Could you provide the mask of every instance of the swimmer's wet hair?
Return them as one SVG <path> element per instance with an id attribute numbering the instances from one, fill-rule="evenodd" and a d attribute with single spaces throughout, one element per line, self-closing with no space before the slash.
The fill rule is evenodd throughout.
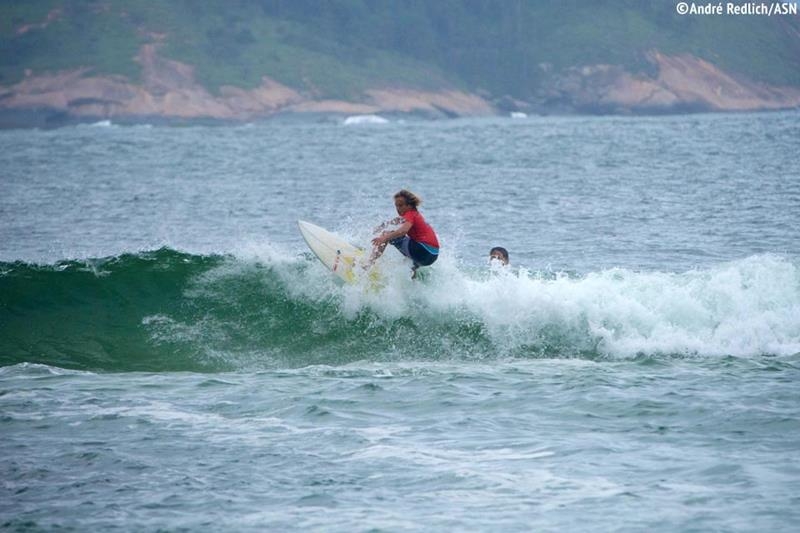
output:
<path id="1" fill-rule="evenodd" d="M 408 205 L 416 209 L 422 204 L 422 199 L 418 196 L 408 190 L 402 189 L 395 194 L 394 198 L 402 197 Z"/>
<path id="2" fill-rule="evenodd" d="M 497 252 L 501 254 L 504 258 L 507 263 L 509 260 L 509 254 L 507 250 L 503 247 L 498 246 L 494 247 L 490 250 L 490 256 L 495 252 Z"/>

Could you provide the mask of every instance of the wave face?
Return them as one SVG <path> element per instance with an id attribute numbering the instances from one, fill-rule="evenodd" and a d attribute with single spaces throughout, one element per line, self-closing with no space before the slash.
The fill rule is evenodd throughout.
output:
<path id="1" fill-rule="evenodd" d="M 645 272 L 611 269 L 580 276 L 524 271 L 467 271 L 443 260 L 420 281 L 411 281 L 403 261 L 385 260 L 384 287 L 341 286 L 312 256 L 242 259 L 226 255 L 195 255 L 165 249 L 87 261 L 64 261 L 51 265 L 0 262 L 0 364 L 39 363 L 66 368 L 106 371 L 218 371 L 342 364 L 358 361 L 571 357 L 620 359 L 644 356 L 734 356 L 791 355 L 800 352 L 800 268 L 787 258 L 762 254 L 708 269 L 679 273 Z"/>

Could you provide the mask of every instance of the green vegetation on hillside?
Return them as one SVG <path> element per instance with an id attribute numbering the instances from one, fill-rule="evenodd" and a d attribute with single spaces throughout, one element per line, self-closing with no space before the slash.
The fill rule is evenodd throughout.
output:
<path id="1" fill-rule="evenodd" d="M 800 17 L 726 16 L 679 16 L 673 0 L 536 0 L 439 0 L 435 1 L 345 0 L 323 3 L 316 0 L 265 0 L 261 4 L 270 17 L 292 20 L 314 29 L 314 33 L 337 39 L 348 45 L 393 50 L 420 60 L 433 63 L 454 73 L 473 87 L 524 97 L 536 87 L 549 68 L 558 70 L 574 66 L 603 63 L 621 65 L 634 72 L 647 68 L 645 54 L 654 48 L 671 54 L 691 53 L 729 70 L 767 83 L 800 85 Z"/>
<path id="2" fill-rule="evenodd" d="M 0 84 L 8 85 L 21 79 L 26 68 L 38 72 L 86 66 L 101 74 L 120 74 L 136 80 L 141 67 L 133 60 L 143 42 L 161 42 L 160 54 L 193 65 L 198 79 L 213 91 L 226 84 L 248 88 L 258 86 L 265 75 L 319 97 L 354 97 L 367 88 L 385 85 L 423 87 L 455 86 L 524 98 L 532 96 L 551 73 L 571 67 L 599 63 L 621 65 L 634 72 L 649 69 L 646 52 L 657 49 L 669 54 L 692 53 L 725 69 L 766 83 L 800 86 L 800 17 L 722 16 L 678 16 L 673 0 L 596 0 L 592 2 L 569 0 L 185 0 L 132 2 L 124 0 L 0 0 Z"/>
<path id="3" fill-rule="evenodd" d="M 23 2 L 2 1 L 0 8 L 0 84 L 7 85 L 21 79 L 26 69 L 40 72 L 86 67 L 97 73 L 123 75 L 135 80 L 139 74 L 139 66 L 132 61 L 139 48 L 139 40 L 128 22 L 117 12 L 107 9 L 100 3 L 83 1 L 45 0 L 27 0 Z"/>
<path id="4" fill-rule="evenodd" d="M 293 87 L 297 87 L 320 96 L 345 98 L 355 96 L 366 87 L 384 84 L 438 87 L 452 82 L 439 68 L 387 50 L 347 46 L 330 37 L 320 36 L 313 28 L 298 22 L 267 16 L 257 2 L 235 1 L 202 3 L 186 0 L 168 3 L 156 3 L 120 8 L 127 10 L 134 25 L 165 36 L 161 53 L 168 57 L 193 65 L 198 79 L 213 91 L 226 84 L 252 89 L 258 86 L 265 75 Z M 118 1 L 120 7 L 126 2 Z"/>

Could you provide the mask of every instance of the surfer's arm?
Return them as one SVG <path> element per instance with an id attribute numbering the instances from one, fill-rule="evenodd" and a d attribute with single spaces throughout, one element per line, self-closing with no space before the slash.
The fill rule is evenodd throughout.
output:
<path id="1" fill-rule="evenodd" d="M 396 226 L 402 224 L 406 220 L 400 216 L 382 223 L 376 227 L 373 231 L 374 234 L 380 231 L 389 226 Z"/>
<path id="2" fill-rule="evenodd" d="M 398 218 L 397 221 L 402 223 L 398 228 L 392 231 L 387 231 L 376 237 L 372 241 L 373 245 L 379 246 L 397 238 L 405 236 L 411 228 L 413 224 L 410 222 L 402 218 Z"/>

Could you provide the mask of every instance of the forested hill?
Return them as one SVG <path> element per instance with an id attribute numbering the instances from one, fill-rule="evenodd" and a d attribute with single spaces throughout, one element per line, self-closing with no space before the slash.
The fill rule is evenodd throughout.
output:
<path id="1" fill-rule="evenodd" d="M 795 14 L 755 15 L 679 15 L 673 0 L 562 1 L 486 0 L 189 0 L 154 1 L 102 0 L 32 0 L 0 3 L 0 108 L 53 107 L 72 114 L 191 114 L 187 105 L 193 105 L 198 115 L 234 118 L 288 110 L 401 111 L 420 109 L 456 114 L 518 109 L 605 112 L 779 108 L 800 105 L 800 16 Z M 64 98 L 37 99 L 30 95 L 56 92 L 61 86 Z M 170 106 L 158 99 L 172 94 Z M 790 12 L 795 4 L 778 4 Z"/>

